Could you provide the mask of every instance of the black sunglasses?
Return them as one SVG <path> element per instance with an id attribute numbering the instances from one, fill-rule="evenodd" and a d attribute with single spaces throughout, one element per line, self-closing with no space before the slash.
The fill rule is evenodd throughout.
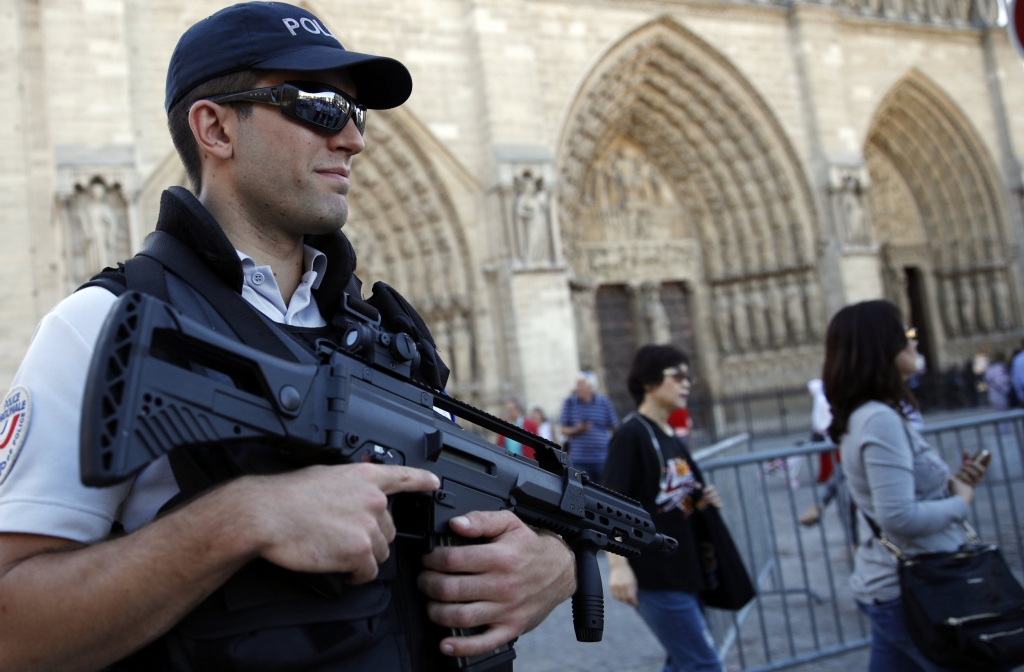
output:
<path id="1" fill-rule="evenodd" d="M 663 371 L 663 377 L 671 377 L 675 382 L 680 384 L 686 382 L 693 383 L 694 379 L 686 373 L 677 368 L 668 368 Z"/>
<path id="2" fill-rule="evenodd" d="M 341 131 L 351 118 L 360 134 L 364 133 L 366 122 L 366 107 L 360 104 L 343 92 L 323 84 L 314 82 L 288 82 L 281 85 L 213 96 L 206 100 L 219 104 L 243 102 L 268 104 L 280 107 L 283 114 L 289 117 L 335 133 Z"/>

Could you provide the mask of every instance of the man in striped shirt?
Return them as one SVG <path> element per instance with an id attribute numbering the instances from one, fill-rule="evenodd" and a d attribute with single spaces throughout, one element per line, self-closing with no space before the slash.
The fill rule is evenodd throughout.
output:
<path id="1" fill-rule="evenodd" d="M 583 471 L 587 472 L 594 481 L 601 482 L 611 434 L 618 426 L 618 418 L 610 400 L 596 391 L 597 382 L 595 373 L 589 371 L 581 371 L 577 378 L 576 391 L 564 402 L 560 418 L 561 430 L 566 439 L 566 445 L 573 465 Z"/>

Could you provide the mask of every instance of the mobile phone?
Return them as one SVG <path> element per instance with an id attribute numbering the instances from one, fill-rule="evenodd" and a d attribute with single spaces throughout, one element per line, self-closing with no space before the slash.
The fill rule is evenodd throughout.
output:
<path id="1" fill-rule="evenodd" d="M 991 459 L 992 455 L 990 451 L 986 449 L 981 449 L 972 457 L 972 461 L 982 466 L 987 467 Z"/>

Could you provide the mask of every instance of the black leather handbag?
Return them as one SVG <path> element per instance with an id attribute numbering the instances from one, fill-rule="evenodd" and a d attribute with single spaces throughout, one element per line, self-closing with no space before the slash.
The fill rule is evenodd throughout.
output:
<path id="1" fill-rule="evenodd" d="M 968 544 L 956 551 L 908 556 L 887 538 L 875 522 L 865 516 L 876 537 L 897 563 L 901 594 L 908 631 L 919 651 L 932 662 L 945 668 L 975 672 L 990 672 L 1009 669 L 1024 664 L 1024 589 L 1015 578 L 997 546 L 981 544 L 974 530 L 965 522 Z"/>
<path id="2" fill-rule="evenodd" d="M 737 611 L 747 605 L 756 595 L 756 591 L 732 537 L 719 511 L 710 505 L 696 511 L 691 519 L 694 526 L 694 532 L 700 551 L 706 587 L 701 593 L 701 598 L 706 606 L 727 610 Z"/>

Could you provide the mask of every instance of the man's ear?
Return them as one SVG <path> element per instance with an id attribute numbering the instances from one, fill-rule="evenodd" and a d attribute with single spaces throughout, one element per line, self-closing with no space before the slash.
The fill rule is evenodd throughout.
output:
<path id="1" fill-rule="evenodd" d="M 188 115 L 188 121 L 200 151 L 200 156 L 207 154 L 219 160 L 228 160 L 234 155 L 234 143 L 237 137 L 238 120 L 236 112 L 229 106 L 223 105 L 218 105 L 207 100 L 201 100 L 192 105 Z"/>

